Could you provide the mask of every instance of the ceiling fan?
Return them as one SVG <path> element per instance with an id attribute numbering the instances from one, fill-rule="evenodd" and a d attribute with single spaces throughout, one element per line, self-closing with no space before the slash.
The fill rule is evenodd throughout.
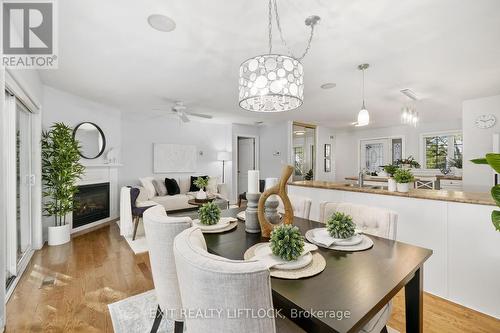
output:
<path id="1" fill-rule="evenodd" d="M 187 106 L 181 101 L 174 101 L 174 105 L 170 108 L 170 114 L 176 114 L 179 118 L 181 120 L 186 123 L 190 121 L 190 118 L 188 116 L 192 117 L 196 117 L 208 119 L 212 119 L 213 117 L 211 115 L 193 112 L 189 110 Z M 154 110 L 165 110 L 165 108 L 163 107 L 156 107 L 158 108 L 154 108 Z"/>

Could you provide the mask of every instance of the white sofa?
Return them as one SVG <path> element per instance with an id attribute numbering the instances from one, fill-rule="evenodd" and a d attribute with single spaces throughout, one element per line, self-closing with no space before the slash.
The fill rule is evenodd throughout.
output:
<path id="1" fill-rule="evenodd" d="M 167 212 L 170 211 L 193 208 L 193 205 L 188 204 L 188 200 L 195 198 L 197 192 L 189 192 L 190 186 L 190 176 L 181 176 L 175 178 L 180 188 L 180 194 L 159 196 L 152 184 L 153 177 L 145 177 L 139 179 L 142 185 L 141 192 L 141 198 L 144 189 L 146 195 L 145 200 L 155 202 L 163 206 Z M 218 198 L 228 200 L 228 190 L 226 184 L 220 184 L 217 182 L 217 178 L 210 177 L 210 182 L 208 187 L 207 185 L 207 194 L 216 196 Z M 155 177 L 159 180 L 163 182 L 166 177 Z M 144 201 L 144 197 L 140 199 L 139 202 Z"/>

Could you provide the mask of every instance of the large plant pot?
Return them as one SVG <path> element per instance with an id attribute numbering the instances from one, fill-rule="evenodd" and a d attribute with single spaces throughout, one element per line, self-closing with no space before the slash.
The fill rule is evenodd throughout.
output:
<path id="1" fill-rule="evenodd" d="M 397 191 L 400 192 L 405 193 L 409 191 L 409 183 L 397 183 Z"/>
<path id="2" fill-rule="evenodd" d="M 50 246 L 54 246 L 64 244 L 69 242 L 70 240 L 70 226 L 71 225 L 68 224 L 61 226 L 53 226 L 48 228 L 48 245 Z"/>
<path id="3" fill-rule="evenodd" d="M 392 178 L 388 178 L 388 191 L 392 192 L 396 192 L 397 190 L 397 184 L 395 180 L 391 177 Z"/>

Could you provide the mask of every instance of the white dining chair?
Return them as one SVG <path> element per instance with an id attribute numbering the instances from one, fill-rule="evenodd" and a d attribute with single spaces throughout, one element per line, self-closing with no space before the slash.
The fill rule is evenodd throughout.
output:
<path id="1" fill-rule="evenodd" d="M 205 240 L 200 229 L 194 226 L 182 232 L 175 238 L 173 251 L 175 259 L 182 303 L 185 309 L 195 309 L 207 315 L 201 316 L 187 316 L 184 320 L 189 333 L 251 332 L 255 333 L 292 332 L 305 332 L 289 320 L 275 320 L 273 314 L 273 304 L 269 269 L 260 261 L 248 261 L 230 260 L 207 252 Z M 264 316 L 254 316 L 250 313 L 245 312 L 237 312 L 243 309 L 255 310 L 254 315 L 259 311 L 270 311 Z M 210 313 L 214 309 L 222 310 L 218 313 Z M 282 322 L 284 329 L 280 330 Z"/>
<path id="2" fill-rule="evenodd" d="M 155 291 L 158 303 L 157 311 L 151 332 L 156 332 L 160 324 L 161 320 L 164 316 L 169 319 L 175 322 L 175 333 L 182 332 L 183 326 L 182 306 L 179 291 L 176 267 L 173 252 L 173 246 L 174 238 L 182 231 L 191 227 L 193 221 L 188 217 L 168 217 L 163 206 L 157 205 L 146 210 L 143 215 L 145 233 L 148 248 Z"/>
<path id="3" fill-rule="evenodd" d="M 295 195 L 288 195 L 289 198 L 293 208 L 294 216 L 306 219 L 309 219 L 310 213 L 310 209 L 312 204 L 312 200 L 306 197 Z M 284 207 L 282 202 L 280 198 L 279 201 L 278 211 L 279 213 L 284 214 Z"/>
<path id="4" fill-rule="evenodd" d="M 398 214 L 391 210 L 383 208 L 364 205 L 351 203 L 322 202 L 320 205 L 320 222 L 325 223 L 330 216 L 335 212 L 341 212 L 351 216 L 358 229 L 362 230 L 365 233 L 393 240 L 396 240 L 397 230 L 397 224 Z"/>
<path id="5" fill-rule="evenodd" d="M 320 222 L 325 223 L 332 214 L 336 212 L 341 212 L 351 216 L 357 228 L 363 231 L 363 233 L 370 234 L 388 239 L 395 240 L 397 233 L 397 224 L 398 214 L 391 210 L 383 208 L 364 205 L 351 203 L 322 202 L 320 205 Z M 391 301 L 379 311 L 359 332 L 365 333 L 372 332 L 377 333 L 382 331 L 386 332 L 386 326 L 392 311 L 392 301 Z"/>

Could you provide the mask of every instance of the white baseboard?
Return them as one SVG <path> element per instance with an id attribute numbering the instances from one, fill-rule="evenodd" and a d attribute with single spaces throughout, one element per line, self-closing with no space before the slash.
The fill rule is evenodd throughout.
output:
<path id="1" fill-rule="evenodd" d="M 12 283 L 6 291 L 5 303 L 7 303 L 7 302 L 15 289 L 20 279 L 24 273 L 31 260 L 34 253 L 34 250 L 31 249 L 26 255 L 27 256 L 26 260 L 23 261 L 24 265 L 20 267 L 19 273 L 16 276 L 16 277 Z"/>

